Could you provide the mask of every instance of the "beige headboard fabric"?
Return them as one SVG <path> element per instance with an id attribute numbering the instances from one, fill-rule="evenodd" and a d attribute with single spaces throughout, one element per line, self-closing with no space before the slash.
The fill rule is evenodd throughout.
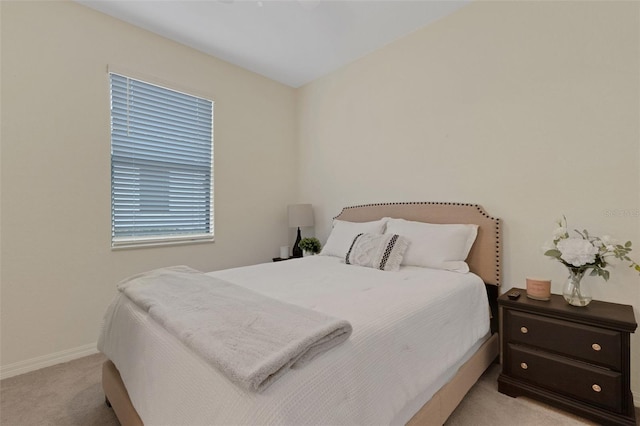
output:
<path id="1" fill-rule="evenodd" d="M 399 218 L 415 221 L 439 224 L 475 224 L 479 225 L 477 237 L 467 259 L 471 271 L 481 277 L 485 283 L 499 286 L 501 282 L 501 234 L 500 219 L 489 216 L 482 207 L 476 204 L 453 203 L 447 202 L 408 202 L 404 203 L 389 203 L 373 204 L 345 207 L 335 219 L 356 222 L 364 222 L 376 220 L 384 217 Z"/>

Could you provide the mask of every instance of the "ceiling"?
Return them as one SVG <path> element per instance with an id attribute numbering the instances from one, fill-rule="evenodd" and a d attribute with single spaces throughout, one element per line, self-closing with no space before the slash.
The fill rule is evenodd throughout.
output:
<path id="1" fill-rule="evenodd" d="M 339 1 L 317 0 L 260 1 L 240 0 L 202 0 L 198 1 L 172 0 L 75 0 L 79 3 L 229 62 L 292 87 L 299 87 L 461 8 L 471 0 L 345 0 Z"/>

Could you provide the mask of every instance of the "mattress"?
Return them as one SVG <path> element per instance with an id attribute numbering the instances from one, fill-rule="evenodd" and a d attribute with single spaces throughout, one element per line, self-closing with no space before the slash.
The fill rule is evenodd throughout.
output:
<path id="1" fill-rule="evenodd" d="M 290 371 L 261 394 L 239 388 L 183 345 L 123 295 L 118 295 L 107 311 L 98 347 L 118 368 L 131 400 L 144 423 L 150 425 L 272 424 L 293 425 L 404 424 L 456 371 L 489 334 L 489 312 L 484 283 L 476 275 L 414 267 L 403 267 L 396 273 L 343 264 L 337 257 L 313 256 L 305 258 L 214 272 L 211 275 L 280 300 L 312 309 L 350 321 L 354 332 L 348 341 L 319 356 L 303 368 Z"/>

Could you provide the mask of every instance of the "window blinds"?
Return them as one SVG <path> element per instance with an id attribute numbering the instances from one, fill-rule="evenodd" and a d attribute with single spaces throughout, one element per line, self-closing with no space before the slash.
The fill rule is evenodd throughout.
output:
<path id="1" fill-rule="evenodd" d="M 213 101 L 178 92 L 110 72 L 111 99 L 112 231 L 112 246 L 136 244 L 169 240 L 212 239 L 213 233 Z"/>

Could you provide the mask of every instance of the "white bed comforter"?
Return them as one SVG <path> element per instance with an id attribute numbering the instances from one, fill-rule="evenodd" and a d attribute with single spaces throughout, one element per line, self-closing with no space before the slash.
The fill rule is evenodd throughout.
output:
<path id="1" fill-rule="evenodd" d="M 145 425 L 238 425 L 285 424 L 289 425 L 402 424 L 450 378 L 469 353 L 489 331 L 488 307 L 484 285 L 476 275 L 405 266 L 397 273 L 341 264 L 336 257 L 314 256 L 306 258 L 214 272 L 211 275 L 280 300 L 316 310 L 349 321 L 354 329 L 349 341 L 319 356 L 303 368 L 290 372 L 260 394 L 244 390 L 234 384 L 187 348 L 123 295 L 118 296 L 107 312 L 98 348 L 111 359 L 119 370 L 134 405 Z"/>

